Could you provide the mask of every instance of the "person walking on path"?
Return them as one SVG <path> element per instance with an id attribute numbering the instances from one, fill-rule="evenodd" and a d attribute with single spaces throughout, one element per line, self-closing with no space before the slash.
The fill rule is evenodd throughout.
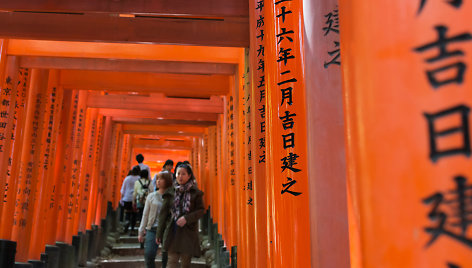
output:
<path id="1" fill-rule="evenodd" d="M 142 154 L 138 154 L 137 156 L 136 154 L 136 161 L 138 162 L 138 166 L 139 166 L 141 170 L 147 170 L 148 172 L 148 177 L 147 177 L 150 181 L 151 179 L 151 171 L 149 166 L 143 163 L 144 159 L 144 156 Z"/>
<path id="2" fill-rule="evenodd" d="M 147 170 L 141 170 L 140 175 L 140 179 L 137 180 L 134 185 L 133 200 L 135 201 L 135 205 L 138 212 L 138 220 L 141 221 L 143 213 L 145 202 L 147 197 L 150 192 L 150 181 L 148 178 L 148 174 L 149 174 Z"/>
<path id="3" fill-rule="evenodd" d="M 179 185 L 176 187 L 173 202 L 171 209 L 171 221 L 168 226 L 163 235 L 161 229 L 157 237 L 162 240 L 164 250 L 168 251 L 169 263 L 169 268 L 177 268 L 180 260 L 181 268 L 187 268 L 191 266 L 191 257 L 200 257 L 201 254 L 200 241 L 198 233 L 198 220 L 204 215 L 203 192 L 199 190 L 195 183 L 195 178 L 191 166 L 187 164 L 182 164 L 177 169 L 177 181 Z"/>
<path id="4" fill-rule="evenodd" d="M 144 243 L 144 253 L 146 268 L 155 268 L 155 259 L 158 248 L 158 244 L 156 240 L 156 233 L 160 223 L 159 220 L 165 202 L 163 197 L 166 192 L 173 191 L 172 182 L 172 176 L 170 172 L 162 171 L 157 174 L 157 185 L 160 190 L 152 192 L 148 195 L 145 204 L 142 218 L 139 230 L 138 239 L 140 243 Z M 163 254 L 162 267 L 166 268 L 167 260 L 164 260 L 164 256 Z"/>
<path id="5" fill-rule="evenodd" d="M 174 176 L 172 173 L 173 163 L 174 165 L 173 160 L 170 159 L 166 160 L 162 168 L 162 171 L 167 171 L 171 173 L 172 177 Z M 159 173 L 156 173 L 153 178 L 151 182 L 151 187 L 153 192 L 157 187 L 157 177 Z"/>
<path id="6" fill-rule="evenodd" d="M 135 182 L 139 180 L 140 169 L 139 166 L 135 166 L 131 171 L 131 174 L 125 178 L 122 185 L 121 192 L 122 197 L 120 202 L 123 203 L 123 209 L 124 207 L 126 221 L 125 226 L 125 233 L 127 233 L 130 226 L 131 228 L 130 235 L 133 231 L 136 223 L 136 212 L 133 207 L 134 199 L 134 194 L 133 196 L 134 190 Z"/>

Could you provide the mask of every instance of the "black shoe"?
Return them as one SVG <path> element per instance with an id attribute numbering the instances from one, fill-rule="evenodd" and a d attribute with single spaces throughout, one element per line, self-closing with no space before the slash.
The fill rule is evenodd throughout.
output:
<path id="1" fill-rule="evenodd" d="M 140 249 L 144 249 L 144 243 L 140 243 Z"/>

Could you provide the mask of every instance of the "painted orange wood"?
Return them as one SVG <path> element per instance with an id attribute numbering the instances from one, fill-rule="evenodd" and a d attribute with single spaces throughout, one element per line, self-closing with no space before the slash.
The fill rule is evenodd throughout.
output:
<path id="1" fill-rule="evenodd" d="M 23 146 L 20 159 L 18 189 L 16 200 L 18 204 L 15 210 L 11 240 L 17 241 L 17 248 L 16 261 L 25 261 L 30 257 L 28 251 L 30 246 L 33 223 L 34 208 L 37 200 L 37 183 L 38 164 L 40 161 L 40 142 L 43 132 L 40 127 L 44 121 L 43 112 L 45 108 L 45 103 L 48 79 L 48 71 L 35 69 L 31 75 L 31 82 L 28 96 L 26 118 L 24 132 Z"/>
<path id="2" fill-rule="evenodd" d="M 13 217 L 15 210 L 15 202 L 17 193 L 19 168 L 21 151 L 23 138 L 23 130 L 26 114 L 26 106 L 30 77 L 30 71 L 26 69 L 19 69 L 19 74 L 18 81 L 20 82 L 17 86 L 17 92 L 15 109 L 13 129 L 11 138 L 10 157 L 12 161 L 8 161 L 8 167 L 6 173 L 5 195 L 3 196 L 4 208 L 2 212 L 2 219 L 4 219 L 0 227 L 1 237 L 4 239 L 11 239 L 13 221 Z"/>
<path id="3" fill-rule="evenodd" d="M 73 136 L 71 162 L 71 170 L 69 182 L 69 192 L 67 206 L 67 217 L 66 221 L 67 227 L 65 238 L 66 242 L 71 243 L 72 236 L 76 234 L 78 230 L 80 192 L 79 184 L 80 178 L 80 168 L 82 164 L 82 155 L 84 151 L 83 147 L 86 124 L 85 126 L 86 116 L 86 104 L 87 92 L 83 91 L 79 91 L 77 97 L 74 96 L 74 106 L 77 105 L 77 109 L 75 115 L 75 123 L 73 127 L 72 138 Z"/>
<path id="4" fill-rule="evenodd" d="M 345 155 L 344 121 L 341 70 L 342 66 L 339 56 L 339 46 L 340 36 L 338 4 L 338 0 L 324 0 L 313 2 L 305 2 L 303 6 L 304 30 L 304 49 L 305 69 L 307 129 L 308 133 L 308 163 L 310 207 L 312 267 L 346 267 L 355 266 L 349 250 L 349 233 L 347 199 L 346 183 L 347 179 Z"/>
<path id="5" fill-rule="evenodd" d="M 104 131 L 103 126 L 104 120 L 103 116 L 99 116 L 97 109 L 96 126 L 96 131 L 93 143 L 93 154 L 91 174 L 90 183 L 90 193 L 88 203 L 87 216 L 87 220 L 86 227 L 90 228 L 92 224 L 99 225 L 101 224 L 100 220 L 96 220 L 96 216 L 98 208 L 98 204 L 99 187 L 101 187 L 100 168 L 100 159 L 102 150 L 102 145 L 101 141 L 104 134 L 103 131 Z"/>
<path id="6" fill-rule="evenodd" d="M 55 155 L 55 145 L 58 126 L 60 119 L 62 105 L 58 107 L 57 103 L 62 103 L 62 91 L 58 87 L 58 72 L 54 70 L 50 70 L 48 77 L 48 82 L 46 95 L 44 96 L 45 106 L 42 113 L 44 117 L 44 122 L 40 128 L 43 132 L 41 140 L 40 158 L 38 164 L 38 171 L 37 175 L 38 179 L 37 190 L 37 203 L 35 203 L 33 220 L 34 224 L 32 228 L 31 243 L 29 251 L 29 256 L 35 259 L 39 259 L 46 243 L 46 237 L 55 231 L 54 224 L 50 223 L 53 219 L 47 217 L 52 197 L 56 188 L 54 175 L 52 177 L 53 166 Z M 55 242 L 52 238 L 49 243 Z"/>
<path id="7" fill-rule="evenodd" d="M 133 72 L 116 72 L 100 71 L 78 70 L 61 70 L 61 84 L 64 88 L 69 89 L 95 90 L 116 91 L 124 91 L 131 92 L 135 91 L 146 92 L 161 92 L 170 97 L 176 96 L 179 97 L 209 97 L 213 95 L 220 95 L 228 93 L 229 77 L 225 75 L 212 75 L 168 74 L 145 73 Z M 98 98 L 110 98 L 113 96 L 102 96 Z"/>
<path id="8" fill-rule="evenodd" d="M 303 54 L 303 22 L 299 19 L 303 16 L 300 2 L 294 1 L 265 1 L 265 19 L 265 66 L 267 89 L 267 115 L 266 127 L 270 132 L 265 139 L 268 145 L 268 163 L 267 170 L 270 182 L 270 198 L 273 200 L 270 205 L 271 214 L 270 225 L 273 229 L 272 243 L 274 267 L 311 267 L 310 221 L 309 216 L 309 204 L 307 153 L 307 140 Z"/>
<path id="9" fill-rule="evenodd" d="M 4 174 L 0 176 L 0 195 L 3 199 L 5 191 L 6 175 L 10 159 L 10 150 L 12 142 L 11 137 L 13 132 L 14 120 L 15 104 L 17 93 L 17 89 L 16 85 L 18 80 L 18 63 L 16 57 L 4 57 L 3 60 L 5 65 L 4 76 L 0 77 L 1 81 L 0 98 L 0 174 Z M 4 206 L 3 202 L 0 202 L 0 216 Z"/>
<path id="10" fill-rule="evenodd" d="M 129 59 L 152 60 L 177 61 L 200 62 L 211 62 L 230 63 L 239 64 L 239 54 L 244 50 L 241 48 L 217 47 L 197 46 L 170 45 L 134 44 L 103 43 L 97 42 L 77 42 L 55 41 L 27 40 L 17 39 L 9 39 L 9 44 L 7 48 L 8 55 L 43 56 L 75 57 L 96 58 Z M 80 51 L 79 55 L 76 51 Z"/>
<path id="11" fill-rule="evenodd" d="M 270 267 L 271 261 L 270 251 L 268 250 L 270 243 L 268 236 L 269 227 L 267 223 L 268 213 L 268 194 L 266 184 L 266 165 L 267 161 L 266 156 L 266 106 L 266 94 L 267 90 L 265 81 L 266 76 L 263 68 L 260 68 L 260 62 L 265 62 L 265 44 L 262 38 L 258 37 L 265 31 L 264 20 L 264 12 L 267 7 L 261 6 L 261 2 L 257 0 L 253 0 L 249 2 L 250 8 L 250 41 L 249 56 L 251 107 L 250 119 L 253 125 L 252 132 L 252 150 L 254 179 L 252 185 L 253 189 L 255 228 L 255 260 L 254 262 L 256 267 Z"/>
<path id="12" fill-rule="evenodd" d="M 343 71 L 346 114 L 347 166 L 350 191 L 352 195 L 355 222 L 359 224 L 354 253 L 360 267 L 370 268 L 377 267 L 467 267 L 472 265 L 470 220 L 466 211 L 470 209 L 470 203 L 464 202 L 470 195 L 471 177 L 470 160 L 470 116 L 471 94 L 470 65 L 472 61 L 471 32 L 469 25 L 472 9 L 471 3 L 464 1 L 451 2 L 429 1 L 356 2 L 340 0 L 341 56 Z M 372 21 L 379 21 L 373 28 Z"/>
<path id="13" fill-rule="evenodd" d="M 224 63 L 189 62 L 169 61 L 130 60 L 107 59 L 91 58 L 57 57 L 25 56 L 21 56 L 19 62 L 20 67 L 27 68 L 67 69 L 104 71 L 133 72 L 168 73 L 183 74 L 208 74 L 231 75 L 235 73 L 236 64 Z"/>
<path id="14" fill-rule="evenodd" d="M 46 12 L 42 13 L 20 12 L 0 12 L 0 24 L 9 26 L 0 29 L 0 35 L 12 38 L 23 38 L 47 40 L 83 41 L 137 43 L 144 42 L 158 44 L 174 44 L 207 46 L 240 47 L 248 46 L 248 38 L 247 34 L 248 23 L 247 18 L 243 17 L 222 19 L 209 19 L 177 18 L 169 17 L 161 18 L 155 17 L 139 18 L 106 14 L 96 14 L 92 16 L 87 16 L 72 14 Z"/>
<path id="15" fill-rule="evenodd" d="M 176 0 L 168 3 L 150 0 L 139 0 L 131 2 L 108 2 L 106 4 L 92 0 L 85 0 L 78 3 L 72 0 L 67 0 L 55 2 L 45 1 L 30 1 L 21 0 L 13 2 L 5 2 L 0 5 L 0 10 L 19 11 L 32 11 L 43 12 L 45 11 L 52 12 L 91 13 L 132 14 L 150 14 L 164 16 L 177 16 L 208 17 L 242 17 L 247 16 L 248 8 L 246 1 L 242 0 L 209 1 L 200 3 L 196 3 L 192 1 L 182 0 Z"/>
<path id="16" fill-rule="evenodd" d="M 104 117 L 103 134 L 100 138 L 101 138 L 101 150 L 99 166 L 99 171 L 98 194 L 97 201 L 98 205 L 95 220 L 96 223 L 100 222 L 101 219 L 106 217 L 106 213 L 107 205 L 108 201 L 112 201 L 108 193 L 108 189 L 114 184 L 110 184 L 111 172 L 110 168 L 113 157 L 111 153 L 113 148 L 112 147 L 112 124 L 111 117 Z M 112 204 L 114 208 L 118 204 Z"/>
<path id="17" fill-rule="evenodd" d="M 70 174 L 70 159 L 71 153 L 70 148 L 71 140 L 73 106 L 73 95 L 71 90 L 61 90 L 63 95 L 62 100 L 58 105 L 61 105 L 61 119 L 58 125 L 56 145 L 56 156 L 54 162 L 54 168 L 52 171 L 52 175 L 55 179 L 55 188 L 51 198 L 52 209 L 50 206 L 48 213 L 47 218 L 51 220 L 49 224 L 53 227 L 48 229 L 48 233 L 46 239 L 46 243 L 51 244 L 54 240 L 65 241 L 65 219 L 66 214 L 68 187 L 68 181 L 66 181 L 66 174 Z"/>
<path id="18" fill-rule="evenodd" d="M 186 112 L 176 111 L 159 111 L 144 109 L 143 110 L 139 109 L 128 110 L 120 109 L 124 107 L 119 107 L 115 108 L 101 108 L 100 111 L 101 114 L 107 116 L 112 116 L 121 117 L 126 116 L 129 118 L 164 118 L 170 120 L 178 120 L 182 119 L 198 121 L 217 121 L 217 114 L 213 113 L 205 113 L 197 111 Z"/>

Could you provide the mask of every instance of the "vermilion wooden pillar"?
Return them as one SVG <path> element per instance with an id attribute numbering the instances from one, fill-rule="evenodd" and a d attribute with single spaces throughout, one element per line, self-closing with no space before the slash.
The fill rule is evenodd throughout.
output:
<path id="1" fill-rule="evenodd" d="M 55 189 L 51 196 L 51 201 L 47 216 L 48 220 L 53 221 L 50 224 L 55 227 L 52 232 L 48 232 L 46 239 L 46 243 L 49 244 L 54 242 L 54 240 L 65 241 L 64 234 L 65 229 L 63 226 L 66 205 L 65 202 L 67 191 L 66 173 L 68 160 L 70 159 L 70 145 L 72 126 L 72 114 L 73 110 L 72 91 L 61 89 L 63 96 L 62 101 L 57 103 L 61 108 L 60 122 L 58 123 L 57 136 L 55 152 L 54 167 L 51 172 L 55 179 Z"/>
<path id="2" fill-rule="evenodd" d="M 67 230 L 65 236 L 66 242 L 70 243 L 72 239 L 72 236 L 76 234 L 78 229 L 79 211 L 79 205 L 80 197 L 79 192 L 80 168 L 82 164 L 82 160 L 84 136 L 86 125 L 85 123 L 86 119 L 86 106 L 87 92 L 83 91 L 79 91 L 77 98 L 74 96 L 74 105 L 78 105 L 75 116 L 75 122 L 72 136 L 74 140 L 72 144 L 72 154 L 70 162 L 71 166 L 71 173 L 69 183 L 69 192 L 67 206 Z"/>
<path id="3" fill-rule="evenodd" d="M 25 126 L 26 110 L 26 105 L 28 93 L 30 73 L 29 70 L 20 68 L 17 89 L 17 94 L 15 108 L 13 129 L 11 138 L 10 157 L 11 161 L 8 161 L 8 167 L 6 171 L 6 188 L 7 190 L 3 199 L 4 207 L 1 218 L 3 219 L 0 229 L 2 238 L 6 239 L 10 239 L 12 234 L 13 221 L 13 217 L 15 210 L 15 202 L 17 194 L 17 190 L 19 181 L 18 177 L 19 173 L 20 160 L 23 142 L 23 134 Z"/>
<path id="4" fill-rule="evenodd" d="M 61 134 L 59 143 L 63 148 L 59 154 L 63 153 L 63 159 L 56 158 L 56 165 L 55 174 L 58 176 L 61 183 L 61 194 L 58 201 L 59 202 L 58 221 L 62 224 L 58 224 L 56 236 L 59 241 L 66 241 L 67 223 L 71 218 L 73 208 L 72 207 L 73 202 L 71 198 L 73 189 L 72 184 L 73 152 L 74 144 L 77 140 L 75 131 L 78 120 L 77 116 L 79 108 L 79 92 L 76 90 L 67 90 L 64 92 L 63 111 L 64 127 L 61 127 L 62 135 Z"/>
<path id="5" fill-rule="evenodd" d="M 249 57 L 249 50 L 245 49 L 245 53 L 244 64 L 246 72 L 244 74 L 243 94 L 244 98 L 239 100 L 242 102 L 242 117 L 244 117 L 243 140 L 243 148 L 242 160 L 244 164 L 244 183 L 240 189 L 243 191 L 243 198 L 242 203 L 246 219 L 246 230 L 244 244 L 246 248 L 246 267 L 251 267 L 251 265 L 255 263 L 256 250 L 255 243 L 255 217 L 254 194 L 254 173 L 255 165 L 254 156 L 255 154 L 253 144 L 254 146 L 254 132 L 255 124 L 252 114 L 254 113 L 253 96 L 251 88 Z"/>
<path id="6" fill-rule="evenodd" d="M 470 130 L 470 110 L 472 103 L 471 79 L 472 45 L 472 31 L 470 25 L 472 3 L 467 1 L 351 1 L 339 0 L 340 15 L 341 53 L 346 111 L 347 168 L 350 189 L 353 199 L 354 219 L 359 225 L 355 246 L 360 254 L 356 267 L 429 267 L 434 268 L 471 267 L 472 235 L 470 213 L 472 180 Z"/>
<path id="7" fill-rule="evenodd" d="M 79 212 L 78 231 L 85 232 L 87 228 L 91 228 L 87 224 L 87 216 L 88 204 L 90 200 L 91 196 L 91 188 L 93 176 L 93 162 L 94 158 L 97 132 L 97 122 L 98 110 L 94 108 L 88 108 L 87 110 L 85 124 L 86 128 L 84 134 L 85 134 L 84 138 L 82 160 L 82 166 L 80 172 L 80 179 Z"/>
<path id="8" fill-rule="evenodd" d="M 97 210 L 98 194 L 98 189 L 100 182 L 100 177 L 99 170 L 100 172 L 99 162 L 100 154 L 102 150 L 102 146 L 101 141 L 103 134 L 103 116 L 98 115 L 98 111 L 97 109 L 96 126 L 96 132 L 93 143 L 93 160 L 91 174 L 90 185 L 90 196 L 88 201 L 87 218 L 87 222 L 86 227 L 89 228 L 93 224 L 99 225 L 101 220 L 95 221 L 96 214 Z"/>
<path id="9" fill-rule="evenodd" d="M 44 121 L 43 113 L 45 106 L 45 94 L 47 90 L 48 74 L 48 70 L 33 69 L 31 79 L 30 91 L 28 95 L 27 111 L 25 124 L 23 145 L 20 160 L 20 168 L 18 188 L 18 194 L 16 200 L 18 204 L 15 211 L 12 235 L 12 240 L 17 241 L 17 251 L 16 260 L 25 262 L 28 258 L 28 252 L 30 244 L 31 234 L 33 223 L 34 208 L 36 200 L 36 187 L 38 182 L 37 177 L 38 170 L 36 165 L 40 160 L 40 141 L 42 137 L 42 132 L 40 128 Z"/>
<path id="10" fill-rule="evenodd" d="M 269 208 L 272 212 L 269 225 L 273 228 L 273 236 L 271 240 L 274 252 L 272 254 L 274 267 L 309 267 L 311 263 L 310 221 L 309 217 L 310 193 L 308 189 L 307 142 L 305 88 L 305 82 L 303 60 L 303 28 L 301 3 L 296 1 L 265 1 L 265 59 L 266 84 L 268 89 L 266 95 L 267 101 L 266 128 L 271 131 L 266 136 L 268 162 L 267 171 L 268 177 L 269 195 L 272 201 Z"/>
<path id="11" fill-rule="evenodd" d="M 249 2 L 250 18 L 250 48 L 249 59 L 251 104 L 252 108 L 251 113 L 249 117 L 252 123 L 252 144 L 253 169 L 254 178 L 252 184 L 253 190 L 255 225 L 255 267 L 270 267 L 271 260 L 269 248 L 270 244 L 268 237 L 270 228 L 267 223 L 268 213 L 268 200 L 266 182 L 266 116 L 266 78 L 263 66 L 260 65 L 265 63 L 265 44 L 261 34 L 265 32 L 264 17 L 264 0 L 254 0 Z"/>
<path id="12" fill-rule="evenodd" d="M 15 104 L 17 92 L 18 66 L 17 57 L 3 57 L 4 65 L 5 63 L 4 75 L 1 79 L 0 100 L 0 174 L 2 174 L 0 177 L 0 195 L 3 199 L 4 197 L 6 178 L 5 174 L 7 173 L 10 158 L 11 138 L 13 132 Z M 0 202 L 0 216 L 4 206 L 3 202 Z"/>
<path id="13" fill-rule="evenodd" d="M 100 171 L 98 187 L 98 196 L 97 198 L 99 206 L 97 207 L 97 211 L 95 221 L 97 223 L 106 216 L 107 201 L 111 201 L 109 196 L 107 194 L 109 186 L 110 188 L 114 184 L 110 184 L 111 177 L 110 176 L 111 172 L 110 168 L 111 166 L 110 162 L 112 158 L 112 154 L 109 153 L 112 152 L 112 118 L 108 116 L 104 118 L 103 134 L 101 137 L 101 145 L 102 143 L 99 166 Z M 118 204 L 112 204 L 115 206 Z"/>
<path id="14" fill-rule="evenodd" d="M 45 119 L 42 127 L 43 133 L 41 141 L 41 161 L 38 165 L 38 174 L 37 197 L 38 201 L 34 210 L 34 225 L 32 231 L 32 236 L 29 254 L 30 258 L 39 259 L 41 253 L 44 249 L 46 238 L 55 232 L 56 223 L 52 223 L 52 219 L 48 218 L 49 207 L 53 209 L 54 205 L 51 207 L 51 198 L 53 198 L 56 189 L 55 178 L 53 175 L 56 139 L 59 125 L 61 118 L 61 111 L 62 105 L 57 105 L 62 102 L 63 91 L 58 87 L 59 79 L 57 70 L 51 70 L 49 73 L 47 94 L 45 97 L 46 104 L 43 112 Z"/>
<path id="15" fill-rule="evenodd" d="M 349 236 L 347 204 L 347 198 L 344 126 L 344 119 L 342 95 L 341 64 L 339 47 L 340 37 L 338 0 L 319 0 L 317 1 L 303 1 L 304 41 L 305 76 L 306 92 L 306 105 L 308 140 L 308 166 L 310 206 L 312 267 L 350 267 Z"/>
<path id="16" fill-rule="evenodd" d="M 121 177 L 120 172 L 120 160 L 122 144 L 121 140 L 122 138 L 122 124 L 115 124 L 113 127 L 113 142 L 114 142 L 112 146 L 113 150 L 113 158 L 112 165 L 111 169 L 112 169 L 111 177 L 113 181 L 113 187 L 111 187 L 110 198 L 109 198 L 112 202 L 114 206 L 117 206 L 119 201 L 121 197 L 120 191 L 124 178 Z"/>

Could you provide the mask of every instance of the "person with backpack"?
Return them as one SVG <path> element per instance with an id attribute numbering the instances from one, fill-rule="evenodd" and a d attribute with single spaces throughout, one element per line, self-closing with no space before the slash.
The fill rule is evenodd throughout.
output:
<path id="1" fill-rule="evenodd" d="M 157 175 L 157 184 L 158 190 L 150 193 L 146 200 L 142 220 L 139 229 L 138 239 L 142 244 L 144 241 L 144 253 L 146 268 L 155 268 L 155 260 L 159 245 L 156 241 L 156 236 L 157 230 L 164 230 L 165 225 L 159 227 L 161 215 L 160 215 L 165 203 L 165 197 L 167 193 L 172 193 L 173 197 L 173 186 L 171 173 L 167 171 L 160 171 Z M 162 268 L 166 268 L 167 262 L 167 253 L 162 249 Z"/>
<path id="2" fill-rule="evenodd" d="M 150 180 L 148 179 L 149 175 L 149 171 L 147 170 L 141 170 L 140 173 L 140 179 L 139 179 L 135 182 L 134 187 L 133 198 L 134 204 L 138 212 L 138 220 L 141 221 L 143 213 L 145 203 L 148 193 L 149 195 L 150 189 Z"/>

